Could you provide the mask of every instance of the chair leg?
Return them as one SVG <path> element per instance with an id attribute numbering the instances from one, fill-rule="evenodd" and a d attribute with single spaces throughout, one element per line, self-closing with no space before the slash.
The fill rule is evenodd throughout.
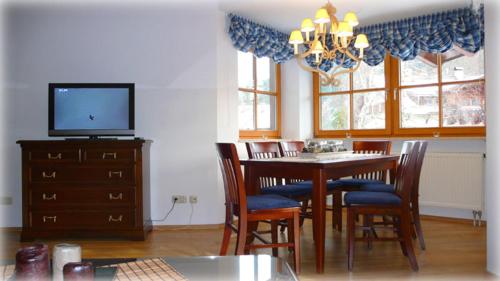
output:
<path id="1" fill-rule="evenodd" d="M 236 247 L 235 251 L 235 255 L 242 255 L 244 254 L 247 238 L 247 223 L 246 218 L 244 219 L 243 220 L 241 216 L 240 217 L 238 221 L 238 229 Z"/>
<path id="2" fill-rule="evenodd" d="M 402 253 L 404 256 L 408 256 L 408 255 L 404 241 L 404 238 L 402 233 L 400 219 L 397 217 L 393 217 L 393 225 L 395 229 L 396 234 L 399 240 L 400 246 Z"/>
<path id="3" fill-rule="evenodd" d="M 342 191 L 334 191 L 332 199 L 333 203 L 332 226 L 338 230 L 340 232 L 342 232 Z"/>
<path id="4" fill-rule="evenodd" d="M 300 217 L 297 211 L 294 215 L 294 216 L 293 220 L 289 220 L 289 228 L 293 225 L 292 237 L 288 237 L 290 238 L 288 239 L 293 238 L 294 250 L 294 259 L 295 271 L 297 275 L 300 274 L 301 267 L 300 258 L 300 222 L 299 224 Z"/>
<path id="5" fill-rule="evenodd" d="M 252 244 L 255 239 L 254 234 L 253 236 L 253 231 L 257 231 L 259 222 L 257 221 L 251 221 L 253 222 L 248 222 L 248 228 L 247 232 L 246 243 L 247 245 Z M 250 252 L 250 249 L 245 249 L 245 253 L 247 256 Z"/>
<path id="6" fill-rule="evenodd" d="M 300 227 L 302 227 L 305 219 L 305 215 L 307 214 L 307 210 L 309 205 L 309 200 L 304 200 L 303 202 L 302 200 L 301 212 L 302 216 L 300 216 Z"/>
<path id="7" fill-rule="evenodd" d="M 425 242 L 424 239 L 423 232 L 420 219 L 418 202 L 412 204 L 412 211 L 413 221 L 415 226 L 415 230 L 419 240 L 420 248 L 423 250 L 427 249 L 426 248 Z"/>
<path id="8" fill-rule="evenodd" d="M 226 207 L 226 216 L 224 226 L 224 230 L 222 242 L 220 250 L 220 254 L 221 256 L 225 256 L 227 254 L 227 250 L 229 245 L 230 238 L 232 231 L 230 225 L 232 222 L 232 216 L 231 211 L 229 207 Z"/>
<path id="9" fill-rule="evenodd" d="M 348 207 L 347 210 L 347 238 L 348 260 L 348 271 L 352 271 L 353 266 L 355 235 L 355 219 L 356 215 L 354 211 L 354 209 Z"/>
<path id="10" fill-rule="evenodd" d="M 401 220 L 400 222 L 401 226 L 401 230 L 402 236 L 404 243 L 406 249 L 407 257 L 409 260 L 412 270 L 417 271 L 419 270 L 418 264 L 413 247 L 413 245 L 411 235 L 411 215 L 408 209 L 408 212 L 404 212 L 401 216 Z"/>
<path id="11" fill-rule="evenodd" d="M 293 224 L 295 222 L 290 219 L 288 219 L 286 220 L 288 228 L 287 229 L 287 233 L 288 241 L 292 241 L 294 236 L 293 237 L 294 233 Z M 290 252 L 294 250 L 294 249 L 293 245 L 292 247 L 288 247 L 288 251 Z M 300 216 L 299 215 L 298 221 L 300 220 Z M 299 224 L 300 226 L 300 221 Z"/>
<path id="12" fill-rule="evenodd" d="M 365 229 L 363 235 L 367 237 L 367 245 L 368 249 L 372 249 L 373 241 L 372 242 L 373 238 L 372 235 L 374 230 L 373 227 L 373 216 L 371 215 L 364 215 L 363 218 L 364 225 Z"/>
<path id="13" fill-rule="evenodd" d="M 276 244 L 278 240 L 278 221 L 273 220 L 272 222 L 271 220 L 271 239 L 273 244 Z M 277 247 L 273 247 L 272 249 L 272 253 L 273 257 L 277 257 L 278 255 L 278 249 Z"/>

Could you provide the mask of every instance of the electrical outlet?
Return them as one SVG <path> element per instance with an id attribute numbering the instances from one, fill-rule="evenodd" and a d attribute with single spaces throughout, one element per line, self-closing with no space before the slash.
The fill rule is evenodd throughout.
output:
<path id="1" fill-rule="evenodd" d="M 196 195 L 190 195 L 189 198 L 189 202 L 192 204 L 196 204 L 198 201 L 198 199 Z"/>
<path id="2" fill-rule="evenodd" d="M 12 197 L 8 196 L 1 196 L 0 199 L 0 205 L 12 205 L 13 202 Z"/>
<path id="3" fill-rule="evenodd" d="M 187 203 L 187 197 L 184 195 L 173 195 L 172 198 L 172 203 L 180 204 Z"/>

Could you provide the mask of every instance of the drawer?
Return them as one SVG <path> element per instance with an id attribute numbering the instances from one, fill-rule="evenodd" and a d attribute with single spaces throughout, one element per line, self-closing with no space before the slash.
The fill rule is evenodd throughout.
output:
<path id="1" fill-rule="evenodd" d="M 28 153 L 28 157 L 29 161 L 35 162 L 58 163 L 76 163 L 80 161 L 81 154 L 79 149 L 56 149 L 50 150 L 46 149 L 34 150 L 27 151 Z"/>
<path id="2" fill-rule="evenodd" d="M 131 162 L 135 162 L 136 157 L 134 149 L 114 148 L 105 149 L 101 148 L 88 148 L 83 151 L 83 160 L 87 162 L 95 162 L 110 163 Z"/>
<path id="3" fill-rule="evenodd" d="M 41 207 L 54 207 L 67 206 L 72 207 L 76 206 L 87 207 L 95 206 L 104 207 L 135 206 L 135 188 L 93 188 L 86 188 L 62 187 L 60 188 L 33 188 L 30 192 L 30 203 L 35 209 Z"/>
<path id="4" fill-rule="evenodd" d="M 135 182 L 135 170 L 133 166 L 96 167 L 89 167 L 77 166 L 73 167 L 69 166 L 40 166 L 34 165 L 29 168 L 29 175 L 30 183 L 76 183 L 81 184 L 88 183 L 111 184 L 124 184 L 133 185 Z"/>
<path id="5" fill-rule="evenodd" d="M 30 215 L 31 219 L 31 226 L 35 229 L 87 229 L 91 228 L 98 229 L 106 229 L 131 228 L 135 226 L 135 211 L 124 209 L 114 209 L 116 210 L 96 211 L 52 211 L 48 210 L 32 211 Z"/>

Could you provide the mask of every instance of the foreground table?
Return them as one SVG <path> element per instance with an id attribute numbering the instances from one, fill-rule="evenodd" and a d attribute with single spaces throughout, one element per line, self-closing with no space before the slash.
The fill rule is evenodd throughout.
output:
<path id="1" fill-rule="evenodd" d="M 290 281 L 296 281 L 298 280 L 293 271 L 286 261 L 267 255 L 244 255 L 240 256 L 212 256 L 190 257 L 171 257 L 138 259 L 134 258 L 92 259 L 83 259 L 93 263 L 94 267 L 104 268 L 113 267 L 118 267 L 123 271 L 110 274 L 101 275 L 99 279 L 103 281 L 108 280 L 172 280 L 209 281 L 213 280 L 228 281 L 238 280 L 243 281 L 249 280 Z M 0 280 L 8 280 L 13 273 L 14 269 L 13 260 L 7 261 L 0 261 Z"/>
<path id="2" fill-rule="evenodd" d="M 328 179 L 336 179 L 348 176 L 376 171 L 387 170 L 395 170 L 399 156 L 393 155 L 346 154 L 344 153 L 325 160 L 298 158 L 300 157 L 290 157 L 266 159 L 260 159 L 240 160 L 245 170 L 245 182 L 248 195 L 259 194 L 259 177 L 272 177 L 293 179 L 312 180 L 313 182 L 312 207 L 313 219 L 313 235 L 315 243 L 316 257 L 316 271 L 323 274 L 324 268 L 324 262 L 326 211 L 326 183 Z"/>

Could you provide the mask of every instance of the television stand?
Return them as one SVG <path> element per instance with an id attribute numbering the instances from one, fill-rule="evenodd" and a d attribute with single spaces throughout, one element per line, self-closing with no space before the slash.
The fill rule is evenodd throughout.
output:
<path id="1" fill-rule="evenodd" d="M 23 226 L 20 241 L 31 241 L 37 239 L 70 239 L 79 237 L 86 238 L 125 238 L 135 240 L 144 240 L 151 227 L 149 172 L 149 155 L 151 140 L 91 140 L 85 139 L 62 140 L 18 141 L 22 149 L 22 194 Z"/>

